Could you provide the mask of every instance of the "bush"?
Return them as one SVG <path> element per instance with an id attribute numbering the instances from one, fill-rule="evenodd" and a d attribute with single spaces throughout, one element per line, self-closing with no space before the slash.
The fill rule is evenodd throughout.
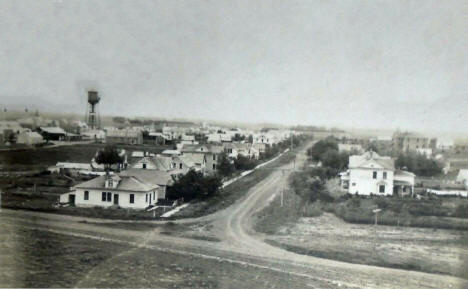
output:
<path id="1" fill-rule="evenodd" d="M 387 209 L 389 207 L 389 203 L 387 199 L 384 197 L 378 197 L 374 199 L 374 203 L 379 207 L 377 208 L 383 209 Z"/>
<path id="2" fill-rule="evenodd" d="M 240 155 L 234 161 L 234 166 L 236 170 L 252 170 L 257 164 L 257 162 L 253 159 Z"/>
<path id="3" fill-rule="evenodd" d="M 221 153 L 218 159 L 217 166 L 217 170 L 218 174 L 222 177 L 228 177 L 232 175 L 234 173 L 235 169 L 234 165 L 225 153 Z"/>
<path id="4" fill-rule="evenodd" d="M 175 182 L 173 186 L 168 188 L 168 198 L 173 199 L 177 199 L 182 198 L 187 201 L 194 199 L 202 199 L 211 197 L 217 193 L 219 189 L 222 185 L 221 179 L 216 176 L 204 176 L 202 173 L 191 170 L 188 173 L 182 176 Z"/>
<path id="5" fill-rule="evenodd" d="M 406 168 L 417 175 L 422 176 L 434 176 L 440 174 L 442 171 L 442 165 L 436 161 L 432 159 L 428 159 L 423 155 L 415 153 L 410 153 L 406 154 L 400 154 L 397 158 L 395 162 L 395 166 L 401 168 Z"/>
<path id="6" fill-rule="evenodd" d="M 468 204 L 461 204 L 457 206 L 453 215 L 454 215 L 454 217 L 464 218 L 468 218 Z"/>

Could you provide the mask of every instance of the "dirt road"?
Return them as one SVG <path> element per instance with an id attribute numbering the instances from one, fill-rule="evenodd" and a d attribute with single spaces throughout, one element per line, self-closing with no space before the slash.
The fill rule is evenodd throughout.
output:
<path id="1" fill-rule="evenodd" d="M 287 277 L 288 283 L 278 288 L 301 288 L 302 284 L 315 288 L 468 288 L 468 283 L 464 280 L 448 276 L 354 264 L 323 259 L 292 253 L 265 243 L 264 236 L 253 231 L 253 215 L 267 204 L 275 194 L 279 194 L 286 184 L 290 170 L 276 170 L 248 191 L 244 197 L 233 205 L 219 212 L 196 219 L 183 220 L 176 222 L 181 224 L 200 223 L 209 224 L 209 233 L 221 242 L 213 242 L 183 238 L 162 234 L 161 222 L 141 222 L 127 223 L 127 227 L 109 226 L 113 221 L 106 221 L 95 219 L 19 211 L 3 210 L 0 214 L 0 224 L 14 225 L 19 227 L 46 230 L 56 233 L 94 240 L 106 241 L 129 245 L 130 248 L 144 248 L 154 250 L 157 259 L 158 251 L 188 256 L 202 260 L 216 260 L 238 265 L 256 274 L 257 278 L 270 278 L 265 271 Z M 95 284 L 99 284 L 109 263 L 91 267 L 86 277 L 78 282 L 74 287 L 91 287 Z M 139 251 L 134 249 L 129 250 L 115 255 L 119 256 L 123 254 L 127 257 Z M 304 150 L 298 156 L 296 167 L 299 167 L 305 157 Z M 148 225 L 146 229 L 136 230 L 137 223 Z M 282 169 L 291 169 L 293 164 L 287 164 Z M 220 286 L 220 288 L 236 288 L 228 286 Z M 230 276 L 230 278 L 237 278 L 240 276 Z"/>

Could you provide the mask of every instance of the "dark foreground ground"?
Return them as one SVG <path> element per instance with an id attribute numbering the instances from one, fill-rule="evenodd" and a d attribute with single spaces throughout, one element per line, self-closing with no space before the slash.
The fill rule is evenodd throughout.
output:
<path id="1" fill-rule="evenodd" d="M 287 274 L 260 268 L 254 268 L 221 260 L 215 260 L 200 258 L 110 242 L 59 234 L 27 228 L 17 224 L 2 222 L 0 236 L 0 287 L 33 287 L 37 288 L 56 287 L 129 287 L 136 288 L 140 287 L 153 288 L 310 288 L 307 278 L 291 277 Z"/>

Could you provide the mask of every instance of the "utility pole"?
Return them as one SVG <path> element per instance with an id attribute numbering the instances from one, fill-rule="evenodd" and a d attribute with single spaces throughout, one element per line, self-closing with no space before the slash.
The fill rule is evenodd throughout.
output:
<path id="1" fill-rule="evenodd" d="M 280 207 L 283 207 L 284 195 L 284 190 L 285 186 L 283 182 L 282 191 L 281 189 L 280 203 Z M 284 178 L 284 170 L 282 170 L 282 178 Z"/>
<path id="2" fill-rule="evenodd" d="M 374 230 L 374 237 L 373 248 L 375 254 L 376 252 L 377 235 L 377 228 L 378 216 L 378 212 L 382 211 L 380 210 L 382 209 L 375 209 L 372 211 L 375 215 L 375 219 Z"/>

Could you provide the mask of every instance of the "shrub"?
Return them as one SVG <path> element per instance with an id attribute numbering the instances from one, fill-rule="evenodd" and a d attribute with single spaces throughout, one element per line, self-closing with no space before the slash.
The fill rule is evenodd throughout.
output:
<path id="1" fill-rule="evenodd" d="M 199 198 L 200 199 L 211 197 L 217 193 L 222 184 L 220 178 L 216 176 L 204 176 L 202 173 L 191 170 L 188 173 L 181 177 L 175 182 L 173 186 L 168 188 L 168 197 L 171 199 L 175 199 L 184 198 L 184 200 L 188 201 Z"/>

